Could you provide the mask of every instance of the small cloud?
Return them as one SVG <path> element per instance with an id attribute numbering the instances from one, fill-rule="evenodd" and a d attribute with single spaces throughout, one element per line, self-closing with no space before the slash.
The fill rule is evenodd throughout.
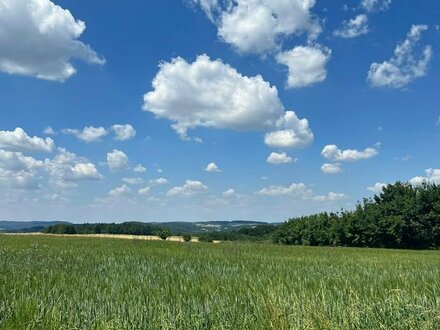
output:
<path id="1" fill-rule="evenodd" d="M 201 182 L 200 181 L 186 180 L 184 185 L 182 186 L 178 186 L 174 187 L 167 192 L 167 196 L 171 197 L 172 196 L 180 196 L 189 197 L 199 193 L 202 193 L 208 190 L 208 187 Z"/>
<path id="2" fill-rule="evenodd" d="M 277 165 L 290 163 L 298 161 L 296 160 L 298 159 L 293 159 L 286 154 L 285 152 L 281 153 L 272 152 L 268 157 L 267 160 L 268 163 Z"/>
<path id="3" fill-rule="evenodd" d="M 143 173 L 147 171 L 147 169 L 143 166 L 140 164 L 139 164 L 133 168 L 133 171 L 137 173 Z"/>
<path id="4" fill-rule="evenodd" d="M 43 134 L 48 135 L 57 135 L 57 132 L 50 126 L 46 127 L 43 131 Z"/>
<path id="5" fill-rule="evenodd" d="M 377 195 L 383 192 L 383 188 L 387 186 L 387 184 L 383 183 L 377 183 L 373 186 L 369 187 L 367 187 L 367 190 L 372 192 Z"/>
<path id="6" fill-rule="evenodd" d="M 107 154 L 107 163 L 109 167 L 112 171 L 118 171 L 128 169 L 129 165 L 129 160 L 126 154 L 119 150 L 115 149 L 111 152 Z"/>
<path id="7" fill-rule="evenodd" d="M 213 163 L 209 163 L 204 170 L 204 171 L 209 172 L 222 172 L 222 170 L 220 170 L 216 164 L 212 162 Z"/>
<path id="8" fill-rule="evenodd" d="M 125 184 L 123 184 L 123 185 L 114 189 L 109 192 L 109 195 L 113 197 L 118 197 L 123 196 L 128 194 L 133 190 Z"/>
<path id="9" fill-rule="evenodd" d="M 327 174 L 337 174 L 342 172 L 341 164 L 339 163 L 329 164 L 331 163 L 324 163 L 321 167 L 321 171 Z"/>
<path id="10" fill-rule="evenodd" d="M 151 188 L 147 186 L 146 187 L 139 189 L 138 192 L 139 195 L 145 195 L 150 193 Z"/>
<path id="11" fill-rule="evenodd" d="M 135 137 L 136 136 L 136 132 L 134 128 L 132 126 L 128 124 L 124 125 L 120 125 L 116 124 L 111 127 L 112 132 L 113 131 L 115 135 L 115 139 L 119 141 L 126 141 L 131 139 Z"/>

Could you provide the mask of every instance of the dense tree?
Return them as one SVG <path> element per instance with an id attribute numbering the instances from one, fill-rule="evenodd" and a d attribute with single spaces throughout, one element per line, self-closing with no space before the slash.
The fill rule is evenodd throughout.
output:
<path id="1" fill-rule="evenodd" d="M 280 244 L 342 246 L 401 248 L 440 248 L 440 185 L 425 183 L 420 186 L 415 187 L 407 183 L 397 182 L 384 187 L 383 192 L 370 199 L 365 199 L 356 206 L 355 210 L 336 213 L 323 213 L 289 220 L 278 228 L 273 235 L 273 241 Z"/>

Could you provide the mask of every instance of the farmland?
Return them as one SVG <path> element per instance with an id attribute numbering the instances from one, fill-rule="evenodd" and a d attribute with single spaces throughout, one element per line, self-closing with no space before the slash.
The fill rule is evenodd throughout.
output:
<path id="1" fill-rule="evenodd" d="M 229 243 L 224 242 L 219 244 L 167 242 L 108 238 L 0 235 L 0 329 L 253 329 L 440 329 L 440 253 L 436 251 L 424 251 L 280 246 L 267 244 Z"/>

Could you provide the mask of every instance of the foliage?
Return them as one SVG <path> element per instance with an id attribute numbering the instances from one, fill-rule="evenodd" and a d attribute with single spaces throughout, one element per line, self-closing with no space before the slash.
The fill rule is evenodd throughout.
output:
<path id="1" fill-rule="evenodd" d="M 189 234 L 184 234 L 182 237 L 184 242 L 190 242 L 192 238 L 193 237 Z"/>
<path id="2" fill-rule="evenodd" d="M 440 267 L 440 251 L 418 251 L 344 248 L 320 248 L 247 243 L 187 244 L 169 242 L 73 237 L 0 235 L 0 329 L 207 329 L 354 329 L 361 330 L 384 329 L 440 329 Z"/>
<path id="3" fill-rule="evenodd" d="M 269 241 L 271 237 L 270 235 L 274 232 L 276 226 L 272 225 L 259 225 L 255 226 L 249 227 L 244 227 L 237 230 L 220 231 L 201 233 L 198 235 L 199 241 L 206 242 L 211 242 L 215 240 L 224 241 Z"/>
<path id="4" fill-rule="evenodd" d="M 384 187 L 383 192 L 372 199 L 364 199 L 363 203 L 358 204 L 354 211 L 344 211 L 337 213 L 323 213 L 289 220 L 278 228 L 273 235 L 273 241 L 280 244 L 297 245 L 330 246 L 374 247 L 423 249 L 440 247 L 440 186 L 426 183 L 417 187 L 404 183 L 397 182 Z"/>
<path id="5" fill-rule="evenodd" d="M 159 233 L 158 236 L 163 240 L 165 240 L 171 236 L 171 234 L 170 230 L 166 229 L 162 229 Z"/>
<path id="6" fill-rule="evenodd" d="M 112 223 L 76 224 L 59 224 L 48 227 L 42 231 L 46 233 L 59 234 L 117 234 L 140 235 L 155 235 L 161 232 L 162 228 L 158 226 L 150 224 L 137 222 L 126 222 L 119 224 Z"/>

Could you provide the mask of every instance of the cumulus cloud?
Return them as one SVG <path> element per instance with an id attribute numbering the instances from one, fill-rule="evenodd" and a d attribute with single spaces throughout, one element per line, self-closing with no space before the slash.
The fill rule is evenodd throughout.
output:
<path id="1" fill-rule="evenodd" d="M 147 186 L 146 187 L 139 189 L 138 192 L 139 195 L 145 195 L 150 193 L 151 188 Z"/>
<path id="2" fill-rule="evenodd" d="M 119 150 L 115 149 L 112 150 L 114 151 L 107 153 L 107 163 L 111 171 L 118 171 L 126 169 L 129 167 L 129 160 L 127 155 L 123 152 Z"/>
<path id="3" fill-rule="evenodd" d="M 292 162 L 292 158 L 288 156 L 287 155 L 285 152 L 281 153 L 272 152 L 268 157 L 267 160 L 268 163 L 273 164 L 277 164 L 275 165 L 282 164 L 290 163 Z"/>
<path id="4" fill-rule="evenodd" d="M 164 185 L 169 183 L 169 181 L 165 178 L 161 177 L 156 179 L 150 180 L 150 183 L 158 185 Z"/>
<path id="5" fill-rule="evenodd" d="M 328 163 L 324 163 L 321 167 L 321 171 L 327 174 L 337 174 L 343 171 L 340 163 L 336 163 L 332 164 Z"/>
<path id="6" fill-rule="evenodd" d="M 208 190 L 208 187 L 206 186 L 201 182 L 200 181 L 186 180 L 184 185 L 182 186 L 177 186 L 172 188 L 167 192 L 167 196 L 171 197 L 172 196 L 182 196 L 187 197 L 192 196 L 199 193 L 202 193 Z"/>
<path id="7" fill-rule="evenodd" d="M 269 1 L 261 0 L 247 0 L 225 1 L 225 2 L 210 0 L 192 0 L 192 2 L 200 5 L 210 19 L 218 27 L 218 35 L 220 39 L 234 47 L 239 53 L 263 53 L 280 48 L 282 39 L 292 35 L 295 35 L 306 32 L 311 40 L 315 39 L 322 31 L 319 21 L 310 11 L 315 6 L 316 0 L 273 0 Z"/>
<path id="8" fill-rule="evenodd" d="M 119 141 L 126 141 L 131 139 L 135 137 L 136 136 L 136 132 L 134 128 L 130 125 L 129 124 L 121 125 L 117 125 L 119 124 L 111 126 L 111 130 L 113 131 L 115 135 L 115 139 Z"/>
<path id="9" fill-rule="evenodd" d="M 336 145 L 326 145 L 322 151 L 321 154 L 323 157 L 331 161 L 338 162 L 352 162 L 371 158 L 379 154 L 378 153 L 377 149 L 373 148 L 366 148 L 365 150 L 361 151 L 351 149 L 343 150 L 339 149 Z"/>
<path id="10" fill-rule="evenodd" d="M 18 152 L 23 151 L 47 152 L 51 152 L 55 146 L 54 141 L 50 138 L 43 139 L 35 136 L 31 138 L 22 128 L 18 127 L 13 131 L 0 131 L 0 148 Z"/>
<path id="11" fill-rule="evenodd" d="M 147 169 L 143 166 L 140 164 L 139 164 L 133 168 L 133 171 L 137 173 L 143 173 L 147 171 Z"/>
<path id="12" fill-rule="evenodd" d="M 274 185 L 264 188 L 257 192 L 258 195 L 271 196 L 288 196 L 299 199 L 304 200 L 311 200 L 320 202 L 335 201 L 347 198 L 346 194 L 330 192 L 326 195 L 314 195 L 313 190 L 303 183 L 293 183 L 288 186 Z"/>
<path id="13" fill-rule="evenodd" d="M 55 4 L 49 0 L 0 0 L 0 24 L 1 28 L 0 35 L 0 70 L 6 73 L 23 75 L 63 82 L 77 72 L 71 63 L 71 59 L 79 59 L 94 64 L 104 64 L 105 60 L 99 57 L 91 47 L 78 40 L 86 28 L 85 22 L 75 19 L 69 11 Z"/>
<path id="14" fill-rule="evenodd" d="M 234 189 L 230 188 L 231 189 L 227 189 L 227 190 L 222 192 L 222 196 L 226 198 L 228 198 L 237 197 L 238 195 L 235 191 Z"/>
<path id="15" fill-rule="evenodd" d="M 369 32 L 368 23 L 368 17 L 364 14 L 360 14 L 354 18 L 343 22 L 343 27 L 337 30 L 332 33 L 336 36 L 344 38 L 354 38 Z"/>
<path id="16" fill-rule="evenodd" d="M 43 134 L 50 135 L 57 135 L 57 132 L 50 126 L 46 127 L 43 131 Z"/>
<path id="17" fill-rule="evenodd" d="M 79 181 L 89 181 L 100 180 L 104 177 L 99 172 L 94 164 L 87 161 L 87 159 L 80 157 L 75 154 L 64 149 L 60 148 L 57 155 L 52 159 L 46 159 L 44 162 L 45 169 L 50 173 L 52 184 L 57 187 L 75 187 Z"/>
<path id="18" fill-rule="evenodd" d="M 277 62 L 288 67 L 289 75 L 288 73 L 287 88 L 297 88 L 310 86 L 317 83 L 325 80 L 327 75 L 326 66 L 331 56 L 331 50 L 326 47 L 318 45 L 314 45 L 312 46 L 298 46 L 290 50 L 279 53 L 276 57 Z"/>
<path id="19" fill-rule="evenodd" d="M 304 183 L 293 183 L 289 186 L 273 185 L 262 189 L 257 193 L 260 195 L 273 196 L 277 196 L 290 195 L 303 198 L 307 198 L 314 194 L 312 192 Z"/>
<path id="20" fill-rule="evenodd" d="M 125 184 L 123 184 L 123 185 L 114 189 L 109 191 L 109 195 L 113 197 L 118 197 L 123 196 L 129 194 L 132 190 L 130 187 Z"/>
<path id="21" fill-rule="evenodd" d="M 99 172 L 94 164 L 90 163 L 87 159 L 78 156 L 59 147 L 57 155 L 52 159 L 38 160 L 29 156 L 25 156 L 20 152 L 13 152 L 0 149 L 0 183 L 8 185 L 13 188 L 33 189 L 40 188 L 47 175 L 49 176 L 49 181 L 55 188 L 65 188 L 76 187 L 80 181 L 88 181 L 101 180 L 103 177 Z"/>
<path id="22" fill-rule="evenodd" d="M 330 192 L 326 195 L 317 195 L 312 198 L 312 200 L 319 202 L 329 202 L 342 200 L 347 198 L 348 196 L 342 193 L 338 193 Z"/>
<path id="23" fill-rule="evenodd" d="M 377 195 L 383 192 L 383 188 L 387 186 L 387 184 L 383 183 L 375 183 L 375 185 L 368 187 L 367 186 L 367 190 L 372 192 Z"/>
<path id="24" fill-rule="evenodd" d="M 132 185 L 137 185 L 142 184 L 144 183 L 144 179 L 135 177 L 131 177 L 129 178 L 127 177 L 122 179 L 123 182 Z"/>
<path id="25" fill-rule="evenodd" d="M 63 129 L 61 133 L 74 136 L 77 138 L 87 143 L 100 141 L 100 139 L 108 134 L 108 130 L 103 127 L 99 127 L 87 126 L 89 127 L 85 127 L 81 130 L 77 129 Z"/>
<path id="26" fill-rule="evenodd" d="M 160 69 L 153 81 L 153 90 L 144 95 L 144 104 L 143 109 L 154 114 L 159 118 L 165 118 L 174 122 L 172 127 L 182 139 L 188 139 L 187 130 L 198 127 L 207 127 L 240 131 L 265 131 L 286 129 L 284 134 L 289 141 L 284 143 L 291 147 L 307 145 L 314 139 L 306 119 L 299 120 L 294 112 L 285 110 L 279 98 L 277 88 L 264 81 L 261 76 L 247 77 L 240 74 L 235 69 L 219 60 L 212 60 L 206 55 L 200 55 L 193 63 L 189 63 L 180 57 L 160 64 Z"/>
<path id="27" fill-rule="evenodd" d="M 391 0 L 362 0 L 361 5 L 365 10 L 369 12 L 380 11 L 387 11 L 391 3 Z"/>
<path id="28" fill-rule="evenodd" d="M 294 112 L 290 111 L 286 111 L 283 119 L 278 122 L 279 125 L 286 127 L 285 129 L 270 132 L 266 134 L 264 140 L 265 144 L 271 147 L 278 148 L 302 148 L 307 146 L 313 142 L 314 136 L 311 130 L 307 119 L 299 119 Z"/>
<path id="29" fill-rule="evenodd" d="M 397 45 L 394 51 L 394 55 L 390 60 L 379 63 L 372 63 L 369 70 L 367 79 L 371 86 L 376 87 L 403 88 L 416 79 L 425 76 L 427 72 L 428 66 L 433 56 L 432 46 L 430 45 L 424 47 L 420 54 L 416 54 L 415 48 L 420 40 L 422 33 L 429 28 L 425 25 L 413 25 L 405 40 L 401 43 Z"/>
<path id="30" fill-rule="evenodd" d="M 39 170 L 44 168 L 44 163 L 31 157 L 24 156 L 21 152 L 13 152 L 0 149 L 0 185 L 5 185 L 12 188 L 29 189 L 35 189 L 39 187 L 38 181 L 39 177 Z"/>
<path id="31" fill-rule="evenodd" d="M 426 170 L 425 171 L 426 175 L 424 176 L 416 176 L 409 180 L 409 183 L 415 186 L 418 186 L 425 182 L 428 183 L 436 184 L 440 184 L 440 169 L 434 169 L 430 168 Z"/>
<path id="32" fill-rule="evenodd" d="M 210 163 L 205 167 L 204 171 L 209 172 L 222 172 L 215 163 Z"/>

